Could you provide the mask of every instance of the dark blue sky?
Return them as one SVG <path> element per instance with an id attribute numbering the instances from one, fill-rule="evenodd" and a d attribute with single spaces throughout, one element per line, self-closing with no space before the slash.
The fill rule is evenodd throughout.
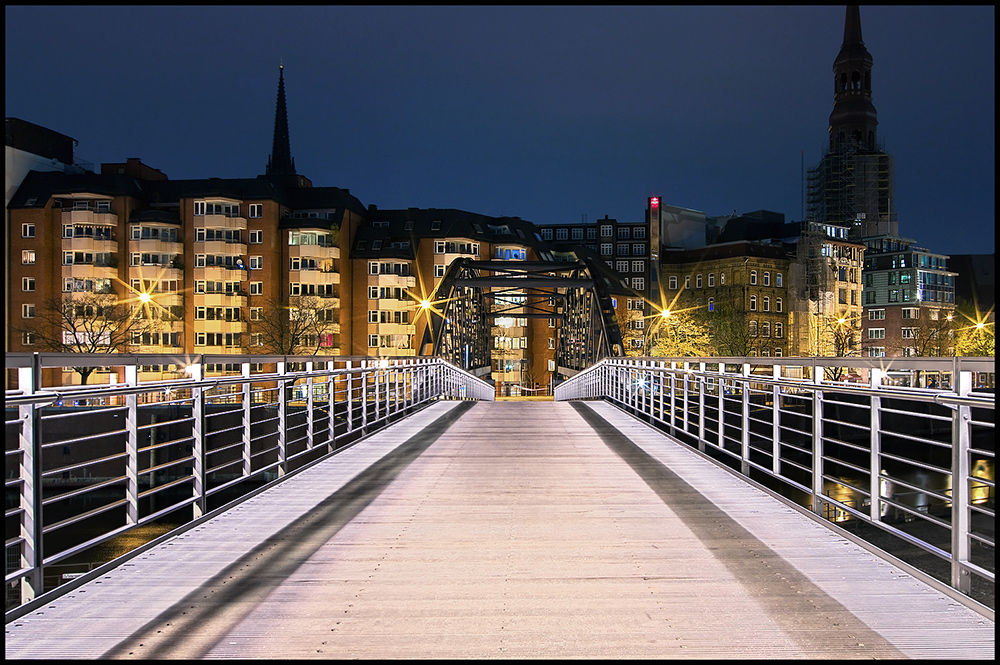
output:
<path id="1" fill-rule="evenodd" d="M 832 65 L 843 39 L 844 6 L 696 7 L 134 7 L 6 7 L 6 113 L 77 138 L 77 158 L 97 164 L 137 157 L 173 178 L 253 177 L 263 172 L 271 146 L 279 61 L 284 62 L 292 151 L 298 171 L 320 186 L 346 187 L 367 206 L 456 208 L 489 215 L 516 215 L 537 223 L 592 221 L 606 215 L 623 220 L 642 220 L 647 195 L 712 215 L 767 209 L 802 218 L 802 155 L 807 169 L 820 161 L 833 102 Z M 863 38 L 873 58 L 873 98 L 885 147 L 896 159 L 896 199 L 901 233 L 936 252 L 970 253 L 994 252 L 994 18 L 994 7 L 861 7 Z"/>

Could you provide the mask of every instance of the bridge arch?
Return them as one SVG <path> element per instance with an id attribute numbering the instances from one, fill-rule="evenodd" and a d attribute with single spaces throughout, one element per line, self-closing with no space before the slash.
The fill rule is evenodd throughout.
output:
<path id="1" fill-rule="evenodd" d="M 422 355 L 437 355 L 480 376 L 489 373 L 494 357 L 492 325 L 500 317 L 556 319 L 556 364 L 559 374 L 570 376 L 606 357 L 624 356 L 624 345 L 615 314 L 613 296 L 635 296 L 598 258 L 578 254 L 575 261 L 483 261 L 465 257 L 453 261 L 432 297 L 420 304 L 430 318 L 420 345 Z"/>

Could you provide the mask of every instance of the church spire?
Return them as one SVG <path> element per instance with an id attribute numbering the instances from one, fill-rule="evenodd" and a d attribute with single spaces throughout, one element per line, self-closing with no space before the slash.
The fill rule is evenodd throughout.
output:
<path id="1" fill-rule="evenodd" d="M 265 174 L 269 176 L 288 176 L 296 174 L 294 160 L 291 156 L 286 103 L 283 76 L 283 64 L 279 64 L 279 78 L 272 148 L 268 161 Z"/>
<path id="2" fill-rule="evenodd" d="M 873 61 L 862 40 L 859 6 L 847 6 L 843 44 L 833 66 L 835 89 L 834 108 L 829 118 L 830 151 L 838 151 L 851 147 L 866 150 L 876 150 L 877 113 L 872 101 L 871 73 Z"/>

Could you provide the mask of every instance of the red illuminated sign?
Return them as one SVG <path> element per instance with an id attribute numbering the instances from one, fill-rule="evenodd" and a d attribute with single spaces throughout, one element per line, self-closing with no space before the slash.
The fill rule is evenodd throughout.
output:
<path id="1" fill-rule="evenodd" d="M 654 208 L 658 207 L 659 203 L 659 198 L 657 197 L 652 197 L 650 200 L 650 205 L 653 209 Z"/>

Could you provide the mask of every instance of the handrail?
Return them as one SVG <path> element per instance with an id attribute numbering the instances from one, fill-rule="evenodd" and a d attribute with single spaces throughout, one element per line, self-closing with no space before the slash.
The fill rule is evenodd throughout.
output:
<path id="1" fill-rule="evenodd" d="M 20 534 L 6 541 L 7 560 L 19 559 L 19 566 L 6 572 L 8 621 L 27 605 L 59 592 L 59 581 L 46 583 L 45 569 L 98 545 L 170 516 L 174 523 L 186 511 L 178 529 L 221 505 L 249 495 L 335 453 L 375 431 L 440 399 L 494 400 L 494 388 L 489 383 L 439 358 L 216 356 L 179 357 L 153 354 L 125 356 L 33 354 L 7 360 L 18 371 L 18 388 L 6 392 L 7 431 L 17 430 L 17 447 L 6 451 L 7 468 L 19 471 L 6 479 L 7 492 L 20 494 L 17 504 L 6 511 L 7 521 L 20 520 Z M 107 385 L 41 386 L 41 372 L 50 367 L 79 366 L 96 359 L 100 365 L 124 368 L 126 382 Z M 141 364 L 176 365 L 180 362 L 195 365 L 221 361 L 242 366 L 242 374 L 203 378 L 197 367 L 192 378 L 139 382 Z M 77 528 L 93 516 L 102 515 L 101 533 Z M 250 365 L 265 364 L 275 361 L 278 371 L 250 375 Z M 290 361 L 309 363 L 304 370 L 284 371 Z M 219 387 L 237 387 L 227 393 L 211 394 Z"/>
<path id="2" fill-rule="evenodd" d="M 928 578 L 967 604 L 992 617 L 994 573 L 995 429 L 994 363 L 993 358 L 894 359 L 888 368 L 883 359 L 814 358 L 607 358 L 556 386 L 555 399 L 603 399 L 646 421 L 729 470 L 797 504 L 832 526 L 847 523 L 905 562 L 927 555 L 943 561 L 948 574 Z M 917 371 L 950 381 L 948 388 L 904 387 L 886 384 L 894 373 L 914 377 Z M 829 380 L 824 368 L 848 365 L 867 375 L 864 384 Z M 935 564 L 912 565 L 929 576 Z M 768 365 L 769 374 L 752 373 L 752 366 Z M 800 373 L 807 366 L 812 376 L 788 377 L 788 372 Z M 726 371 L 737 364 L 743 372 Z"/>

